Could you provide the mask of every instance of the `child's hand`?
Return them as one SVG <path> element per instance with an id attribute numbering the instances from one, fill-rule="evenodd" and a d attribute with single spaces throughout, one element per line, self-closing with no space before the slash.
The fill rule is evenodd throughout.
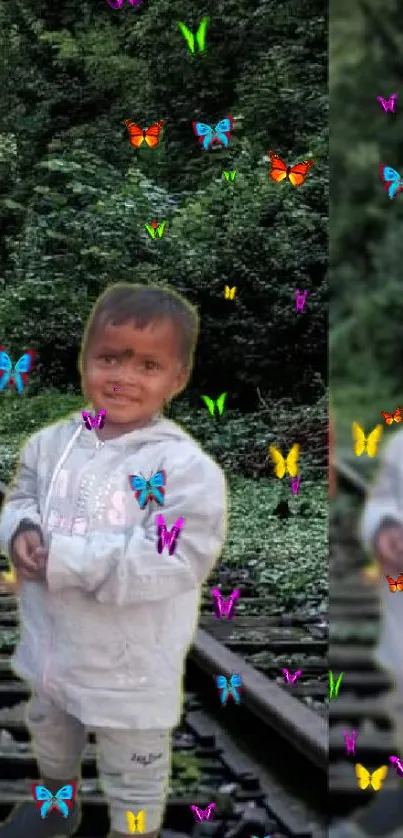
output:
<path id="1" fill-rule="evenodd" d="M 403 573 L 403 526 L 397 524 L 389 524 L 385 526 L 381 526 L 375 538 L 374 544 L 376 559 L 381 565 L 383 569 L 390 573 Z"/>
<path id="2" fill-rule="evenodd" d="M 47 551 L 43 548 L 41 535 L 35 528 L 18 534 L 13 540 L 11 552 L 11 559 L 16 569 L 19 576 L 28 581 L 37 581 L 44 578 L 44 572 L 45 562 L 42 554 L 45 553 L 47 557 Z"/>

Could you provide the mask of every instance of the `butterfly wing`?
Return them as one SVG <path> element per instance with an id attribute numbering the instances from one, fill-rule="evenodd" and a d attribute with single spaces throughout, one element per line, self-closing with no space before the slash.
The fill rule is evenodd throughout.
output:
<path id="1" fill-rule="evenodd" d="M 209 17 L 205 15 L 202 19 L 196 33 L 196 39 L 198 47 L 200 52 L 205 52 L 205 40 L 208 26 L 209 22 Z"/>
<path id="2" fill-rule="evenodd" d="M 269 446 L 269 452 L 271 457 L 275 465 L 275 473 L 278 478 L 281 479 L 283 478 L 286 472 L 286 462 L 283 456 L 279 450 L 273 446 Z"/>
<path id="3" fill-rule="evenodd" d="M 268 154 L 272 167 L 269 173 L 270 178 L 274 181 L 279 183 L 284 180 L 287 176 L 288 168 L 284 161 L 280 158 L 273 152 L 269 150 Z"/>
<path id="4" fill-rule="evenodd" d="M 377 99 L 379 103 L 380 103 L 386 113 L 387 109 L 387 103 L 385 99 L 383 97 L 377 96 Z"/>
<path id="5" fill-rule="evenodd" d="M 212 140 L 214 142 L 220 142 L 226 149 L 229 145 L 229 142 L 231 138 L 230 135 L 233 128 L 233 116 L 228 116 L 222 120 L 215 126 Z"/>
<path id="6" fill-rule="evenodd" d="M 213 138 L 214 134 L 213 128 L 209 125 L 201 122 L 193 121 L 192 124 L 192 128 L 195 135 L 199 138 L 199 142 L 203 149 L 207 150 L 209 147 Z"/>
<path id="7" fill-rule="evenodd" d="M 222 618 L 223 612 L 223 605 L 224 603 L 222 595 L 218 588 L 214 587 L 216 588 L 211 589 L 211 595 L 216 599 L 213 606 L 215 614 L 218 620 Z"/>
<path id="8" fill-rule="evenodd" d="M 238 690 L 242 685 L 242 681 L 241 677 L 238 673 L 234 673 L 230 678 L 231 693 L 236 703 L 239 704 L 240 702 L 240 698 Z"/>
<path id="9" fill-rule="evenodd" d="M 368 456 L 372 458 L 377 454 L 378 450 L 378 444 L 383 432 L 383 428 L 381 424 L 379 424 L 372 430 L 368 436 L 367 441 L 367 452 Z"/>
<path id="10" fill-rule="evenodd" d="M 212 802 L 205 808 L 204 814 L 205 820 L 211 820 L 213 814 L 216 807 L 216 803 Z"/>
<path id="11" fill-rule="evenodd" d="M 352 422 L 352 432 L 354 444 L 354 449 L 356 456 L 361 456 L 365 450 L 366 444 L 366 438 L 362 428 L 357 422 Z"/>
<path id="12" fill-rule="evenodd" d="M 236 176 L 237 172 L 238 171 L 234 170 L 230 172 L 230 177 L 231 181 L 235 181 Z"/>
<path id="13" fill-rule="evenodd" d="M 147 481 L 141 476 L 133 475 L 128 476 L 130 487 L 134 490 L 136 499 L 138 502 L 141 509 L 144 509 L 147 504 L 149 500 L 149 485 Z"/>
<path id="14" fill-rule="evenodd" d="M 381 164 L 380 167 L 380 174 L 385 183 L 385 188 L 388 192 L 389 199 L 393 199 L 402 189 L 402 181 L 399 174 L 396 170 L 391 167 Z"/>
<path id="15" fill-rule="evenodd" d="M 95 422 L 97 425 L 99 429 L 103 429 L 104 425 L 105 425 L 106 415 L 106 411 L 107 410 L 103 409 L 98 414 L 95 420 Z"/>
<path id="16" fill-rule="evenodd" d="M 230 619 L 235 606 L 236 601 L 239 597 L 240 593 L 240 589 L 235 589 L 229 597 L 228 601 L 226 604 L 226 613 L 227 619 Z"/>
<path id="17" fill-rule="evenodd" d="M 216 402 L 217 407 L 219 415 L 222 415 L 224 410 L 225 401 L 227 396 L 227 392 L 223 392 L 218 398 Z"/>
<path id="18" fill-rule="evenodd" d="M 230 179 L 230 172 L 228 171 L 223 171 L 224 176 L 227 181 L 231 180 Z"/>
<path id="19" fill-rule="evenodd" d="M 5 389 L 10 378 L 10 373 L 12 369 L 12 361 L 10 357 L 3 347 L 0 347 L 0 373 L 2 373 L 0 376 L 0 392 Z"/>
<path id="20" fill-rule="evenodd" d="M 282 673 L 286 681 L 286 683 L 290 683 L 290 674 L 288 669 L 286 668 L 282 668 Z"/>
<path id="21" fill-rule="evenodd" d="M 298 462 L 300 447 L 299 443 L 295 443 L 290 450 L 287 456 L 286 461 L 286 465 L 289 476 L 293 478 L 297 476 L 298 472 Z"/>
<path id="22" fill-rule="evenodd" d="M 164 221 L 157 227 L 157 231 L 156 231 L 160 239 L 161 237 L 162 239 L 166 226 L 167 223 L 168 222 Z"/>
<path id="23" fill-rule="evenodd" d="M 147 231 L 152 239 L 155 239 L 156 235 L 156 230 L 151 225 L 147 224 L 144 225 L 144 226 Z"/>
<path id="24" fill-rule="evenodd" d="M 196 820 L 200 822 L 204 821 L 204 811 L 195 805 L 190 805 L 190 807 L 194 815 L 195 819 Z"/>
<path id="25" fill-rule="evenodd" d="M 395 422 L 397 423 L 401 423 L 403 420 L 403 415 L 402 408 L 400 407 L 398 407 L 395 412 L 393 417 Z"/>
<path id="26" fill-rule="evenodd" d="M 193 34 L 183 22 L 179 21 L 177 23 L 179 30 L 185 39 L 187 43 L 190 52 L 194 55 L 195 49 L 195 39 Z"/>
<path id="27" fill-rule="evenodd" d="M 387 775 L 388 771 L 388 766 L 384 765 L 376 769 L 372 774 L 371 779 L 371 783 L 373 790 L 378 791 L 382 786 L 383 782 Z"/>
<path id="28" fill-rule="evenodd" d="M 36 353 L 31 350 L 27 350 L 18 360 L 15 365 L 14 379 L 17 392 L 21 393 L 27 383 L 27 375 L 32 369 L 35 361 Z"/>
<path id="29" fill-rule="evenodd" d="M 45 818 L 49 811 L 52 807 L 53 803 L 53 795 L 46 787 L 39 783 L 34 783 L 31 787 L 34 800 L 38 810 L 40 812 L 41 818 Z"/>
<path id="30" fill-rule="evenodd" d="M 314 162 L 312 159 L 308 161 L 304 161 L 296 165 L 290 169 L 288 176 L 290 181 L 295 188 L 303 184 L 305 180 L 307 174 Z"/>
<path id="31" fill-rule="evenodd" d="M 214 400 L 207 396 L 206 395 L 202 395 L 201 397 L 204 401 L 211 415 L 213 416 L 215 412 L 215 404 Z"/>
<path id="32" fill-rule="evenodd" d="M 165 492 L 166 478 L 166 474 L 165 470 L 161 470 L 152 475 L 148 483 L 148 489 L 151 490 L 153 498 L 160 506 L 164 506 Z"/>
<path id="33" fill-rule="evenodd" d="M 359 763 L 355 765 L 355 771 L 358 785 L 363 791 L 370 785 L 371 781 L 371 776 L 367 769 L 363 765 Z"/>
<path id="34" fill-rule="evenodd" d="M 226 701 L 228 696 L 229 688 L 228 682 L 226 677 L 222 675 L 217 675 L 215 680 L 218 690 L 222 691 L 221 694 L 220 699 L 222 706 Z"/>
<path id="35" fill-rule="evenodd" d="M 157 146 L 160 140 L 160 134 L 162 129 L 165 124 L 165 120 L 160 120 L 152 125 L 144 131 L 144 137 L 147 147 L 153 148 Z"/>
<path id="36" fill-rule="evenodd" d="M 385 421 L 388 425 L 391 425 L 393 422 L 393 415 L 387 412 L 383 411 L 381 411 L 381 415 L 382 415 Z"/>
<path id="37" fill-rule="evenodd" d="M 133 147 L 138 148 L 143 144 L 145 139 L 143 130 L 136 124 L 126 119 L 125 124 L 128 130 L 129 134 L 130 143 Z"/>
<path id="38" fill-rule="evenodd" d="M 74 799 L 75 794 L 75 790 L 76 784 L 70 783 L 72 784 L 67 784 L 59 789 L 56 793 L 55 798 L 53 804 L 53 808 L 58 808 L 61 813 L 63 817 L 67 818 L 69 813 L 69 809 Z"/>
<path id="39" fill-rule="evenodd" d="M 82 416 L 87 429 L 90 430 L 94 427 L 95 423 L 95 421 L 91 415 L 91 414 L 86 411 L 82 411 Z"/>

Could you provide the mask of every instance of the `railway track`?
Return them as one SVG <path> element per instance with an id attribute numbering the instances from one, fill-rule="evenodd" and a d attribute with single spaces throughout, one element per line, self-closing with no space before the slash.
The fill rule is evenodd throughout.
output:
<path id="1" fill-rule="evenodd" d="M 322 838 L 325 834 L 328 756 L 325 677 L 327 644 L 324 621 L 299 612 L 291 615 L 276 614 L 274 601 L 253 596 L 253 586 L 240 582 L 241 596 L 248 614 L 253 611 L 253 616 L 235 616 L 230 620 L 219 620 L 213 615 L 210 597 L 204 599 L 200 626 L 187 662 L 185 703 L 181 724 L 175 732 L 172 779 L 162 837 L 168 838 L 171 832 L 197 836 L 204 830 L 221 838 L 265 838 Z M 10 667 L 10 655 L 16 642 L 18 603 L 15 595 L 3 594 L 0 599 L 0 764 L 0 820 L 4 820 L 14 803 L 29 796 L 31 781 L 38 778 L 25 723 L 25 706 L 29 695 L 26 685 L 17 679 Z M 96 777 L 93 738 L 91 734 L 84 760 L 82 781 L 83 821 L 77 835 L 84 838 L 107 835 L 107 813 L 104 799 Z M 229 676 L 236 671 L 242 676 L 242 700 L 239 706 L 230 701 L 221 708 L 214 680 L 217 672 Z M 195 803 L 204 808 L 211 800 L 217 804 L 214 821 L 208 824 L 195 824 L 190 805 Z M 304 676 L 301 683 L 286 687 L 280 666 L 289 664 L 301 659 Z"/>
<path id="2" fill-rule="evenodd" d="M 367 580 L 363 573 L 367 560 L 357 538 L 357 514 L 367 491 L 366 481 L 348 463 L 338 460 L 335 465 L 341 498 L 348 492 L 350 500 L 348 512 L 345 503 L 334 503 L 335 511 L 331 524 L 330 589 L 329 621 L 330 625 L 329 650 L 329 668 L 336 673 L 345 672 L 338 699 L 330 702 L 329 715 L 329 813 L 331 817 L 345 816 L 372 799 L 372 795 L 359 789 L 355 775 L 354 764 L 359 761 L 371 771 L 383 764 L 389 765 L 389 755 L 396 753 L 391 720 L 388 709 L 388 695 L 392 685 L 386 672 L 378 668 L 374 658 L 374 648 L 378 637 L 380 616 L 377 584 Z M 356 729 L 356 757 L 347 755 L 343 731 L 350 733 Z M 398 781 L 390 770 L 384 788 L 396 788 Z"/>

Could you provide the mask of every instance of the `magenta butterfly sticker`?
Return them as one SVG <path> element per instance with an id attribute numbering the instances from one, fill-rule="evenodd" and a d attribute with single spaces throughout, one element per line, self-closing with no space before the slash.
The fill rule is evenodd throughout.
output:
<path id="1" fill-rule="evenodd" d="M 290 478 L 290 483 L 292 492 L 294 495 L 298 495 L 301 477 L 299 474 L 296 478 Z"/>
<path id="2" fill-rule="evenodd" d="M 345 740 L 346 750 L 347 755 L 351 754 L 355 756 L 356 734 L 358 733 L 354 729 L 349 736 L 348 731 L 344 731 L 343 735 Z"/>
<path id="3" fill-rule="evenodd" d="M 395 113 L 395 102 L 398 97 L 398 93 L 393 93 L 387 101 L 383 97 L 379 96 L 377 98 L 378 101 L 383 108 L 385 112 L 389 111 Z"/>
<path id="4" fill-rule="evenodd" d="M 195 805 L 191 805 L 190 807 L 194 815 L 195 820 L 199 822 L 206 820 L 211 820 L 213 816 L 216 805 L 213 801 L 207 805 L 206 809 L 204 810 Z"/>
<path id="5" fill-rule="evenodd" d="M 86 411 L 82 411 L 82 416 L 86 427 L 89 431 L 95 427 L 98 427 L 99 429 L 103 428 L 105 424 L 106 414 L 106 410 L 102 410 L 94 417 Z"/>
<path id="6" fill-rule="evenodd" d="M 305 289 L 303 293 L 298 289 L 297 288 L 295 293 L 296 299 L 296 311 L 304 312 L 307 296 L 309 294 L 309 290 Z"/>
<path id="7" fill-rule="evenodd" d="M 296 683 L 297 679 L 303 674 L 303 670 L 298 670 L 294 673 L 290 673 L 290 672 L 287 668 L 283 668 L 282 671 L 285 681 L 288 684 L 292 684 Z"/>
<path id="8" fill-rule="evenodd" d="M 107 0 L 108 3 L 112 9 L 120 9 L 123 4 L 123 0 Z M 138 7 L 142 4 L 143 0 L 128 0 L 131 6 Z"/>
<path id="9" fill-rule="evenodd" d="M 396 773 L 396 775 L 402 778 L 403 778 L 403 760 L 396 756 L 391 756 L 390 755 L 389 760 L 394 766 Z"/>
<path id="10" fill-rule="evenodd" d="M 168 530 L 163 516 L 160 513 L 157 517 L 157 539 L 158 537 L 157 547 L 158 553 L 161 554 L 166 545 L 168 548 L 169 555 L 173 554 L 175 550 L 177 540 L 179 536 L 180 532 L 184 525 L 185 519 L 181 517 L 176 521 L 171 530 Z"/>
<path id="11" fill-rule="evenodd" d="M 221 619 L 225 615 L 227 619 L 231 619 L 236 601 L 239 597 L 240 593 L 240 589 L 235 589 L 229 597 L 225 599 L 217 587 L 211 589 L 211 593 L 215 600 L 213 607 L 217 619 Z"/>

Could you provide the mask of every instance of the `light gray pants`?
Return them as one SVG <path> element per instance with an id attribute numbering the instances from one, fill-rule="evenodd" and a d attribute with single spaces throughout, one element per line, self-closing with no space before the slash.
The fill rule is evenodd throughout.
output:
<path id="1" fill-rule="evenodd" d="M 127 812 L 132 812 L 135 816 L 141 811 L 145 813 L 144 834 L 160 829 L 164 813 L 170 773 L 171 749 L 171 730 L 137 730 L 89 728 L 96 735 L 99 778 L 109 805 L 111 826 L 114 831 L 125 833 L 129 832 Z M 62 710 L 44 695 L 33 693 L 28 706 L 27 722 L 32 738 L 32 742 L 41 777 L 62 781 L 79 776 L 82 757 L 87 741 L 87 729 L 81 721 Z"/>

